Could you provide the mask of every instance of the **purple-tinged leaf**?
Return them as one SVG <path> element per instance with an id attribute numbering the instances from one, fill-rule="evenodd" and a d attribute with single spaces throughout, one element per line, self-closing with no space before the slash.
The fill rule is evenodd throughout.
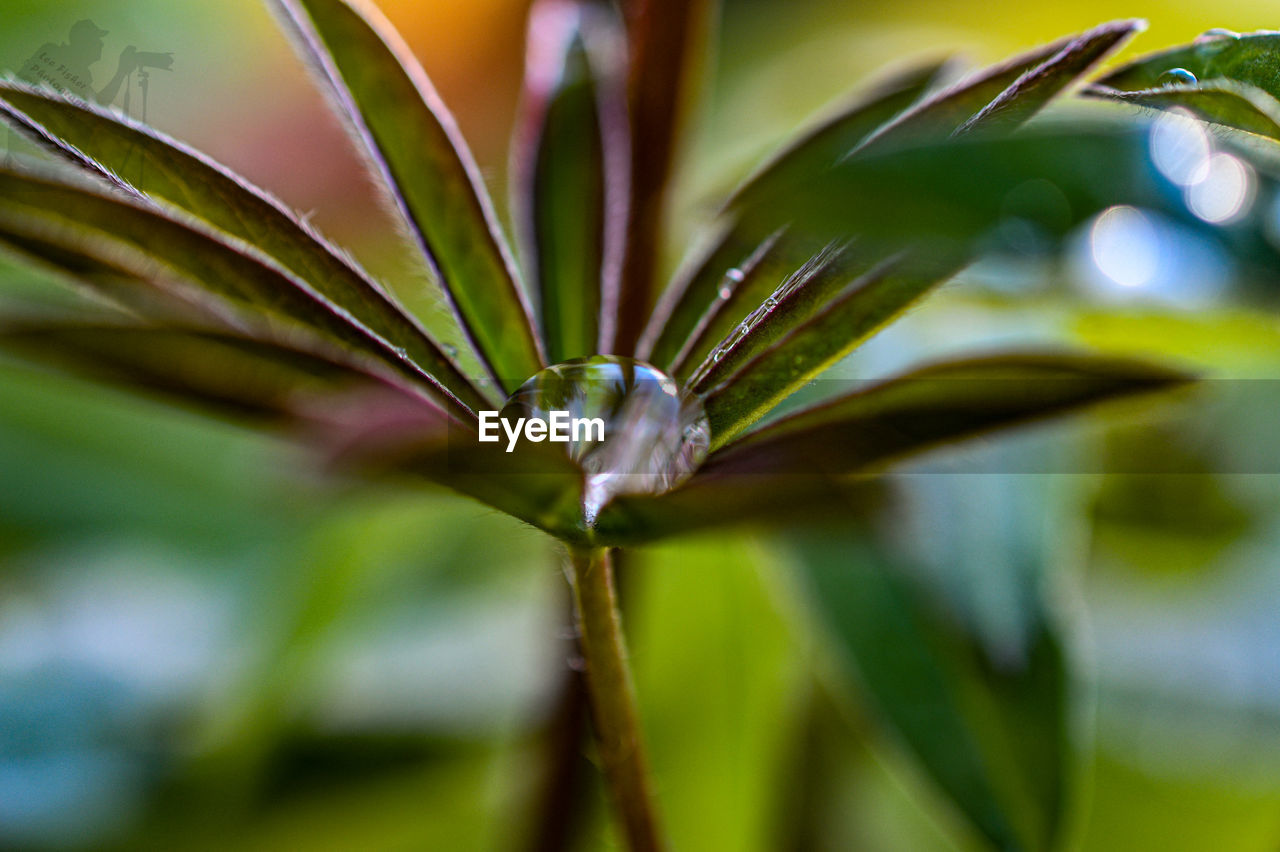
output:
<path id="1" fill-rule="evenodd" d="M 1131 36 L 1145 28 L 1145 22 L 1140 20 L 1125 20 L 1104 24 L 1073 39 L 1055 55 L 1020 77 L 1003 92 L 956 130 L 957 135 L 980 129 L 1012 130 L 1026 122 L 1063 91 L 1078 81 L 1100 62 L 1115 51 Z"/>
<path id="2" fill-rule="evenodd" d="M 1143 21 L 1127 20 L 1105 24 L 1077 36 L 1064 38 L 994 66 L 925 99 L 881 128 L 860 146 L 859 152 L 944 138 L 954 133 L 996 103 L 1009 120 L 1001 123 L 1001 129 L 1010 129 L 1029 118 L 1053 96 L 1074 82 L 1096 62 L 1145 25 Z M 1025 108 L 1018 103 L 1025 100 Z"/>
<path id="3" fill-rule="evenodd" d="M 660 496 L 626 496 L 617 498 L 603 509 L 594 527 L 594 542 L 604 546 L 626 546 L 648 543 L 665 537 L 747 525 L 757 529 L 825 519 L 847 523 L 854 517 L 870 513 L 884 488 L 872 480 L 840 481 L 822 475 L 770 476 L 711 471 L 701 472 L 683 486 Z"/>
<path id="4" fill-rule="evenodd" d="M 603 7 L 579 0 L 541 0 L 531 11 L 522 119 L 514 146 L 515 209 L 532 289 L 536 293 L 544 347 L 552 364 L 593 354 L 611 332 L 600 324 L 611 325 L 616 318 L 626 226 L 629 167 L 625 87 L 625 42 L 618 22 Z"/>
<path id="5" fill-rule="evenodd" d="M 707 474 L 797 475 L 870 473 L 904 457 L 992 430 L 1061 414 L 1103 401 L 1175 388 L 1192 380 L 1184 373 L 1138 361 L 1085 355 L 1037 354 L 1006 354 L 933 364 L 767 425 L 711 457 L 704 469 Z"/>
<path id="6" fill-rule="evenodd" d="M 710 342 L 720 339 L 711 328 L 735 323 L 771 292 L 791 270 L 783 270 L 772 282 L 773 265 L 757 271 L 752 280 L 762 286 L 742 288 L 736 274 L 754 265 L 763 246 L 779 234 L 768 235 L 773 228 L 745 227 L 739 219 L 744 211 L 757 211 L 761 199 L 829 169 L 870 134 L 915 102 L 940 76 L 944 65 L 931 63 L 879 82 L 832 118 L 825 121 L 778 154 L 738 189 L 726 206 L 731 217 L 665 291 L 649 323 L 639 349 L 643 357 L 658 366 L 674 369 L 690 361 L 696 367 Z M 718 297 L 727 288 L 731 295 L 727 300 Z M 800 252 L 797 264 L 811 253 Z M 758 211 L 767 219 L 769 210 Z M 784 257 L 797 257 L 795 250 Z"/>
<path id="7" fill-rule="evenodd" d="M 96 380 L 161 396 L 165 399 L 260 425 L 295 430 L 324 408 L 312 404 L 315 399 L 344 393 L 378 391 L 408 400 L 443 423 L 445 414 L 420 398 L 410 397 L 371 373 L 344 360 L 294 346 L 200 327 L 155 327 L 146 325 L 73 322 L 25 321 L 0 321 L 0 347 Z"/>
<path id="8" fill-rule="evenodd" d="M 652 310 L 658 290 L 658 261 L 661 256 L 661 237 L 667 199 L 667 188 L 679 147 L 679 136 L 695 84 L 701 50 L 709 29 L 714 4 L 708 0 L 624 0 L 622 7 L 629 37 L 629 94 L 632 161 L 627 249 L 623 259 L 622 284 L 613 339 L 606 342 L 606 354 L 633 355 Z"/>
<path id="9" fill-rule="evenodd" d="M 474 419 L 474 413 L 421 368 L 300 280 L 245 244 L 221 238 L 122 197 L 47 177 L 0 169 L 0 238 L 31 240 L 95 258 L 101 264 L 125 268 L 139 284 L 173 292 L 190 303 L 209 305 L 210 319 L 225 323 L 230 320 L 228 308 L 268 320 L 282 331 L 299 327 L 384 364 L 464 420 Z"/>
<path id="10" fill-rule="evenodd" d="M 717 384 L 711 382 L 722 374 L 716 369 L 714 352 L 707 375 L 696 378 L 705 395 L 705 406 L 712 430 L 711 449 L 722 447 L 808 381 L 820 374 L 936 285 L 958 271 L 962 264 L 942 251 L 925 258 L 901 253 L 874 266 L 798 327 L 770 329 L 768 337 L 781 336 Z M 837 257 L 835 268 L 820 270 L 824 279 L 833 276 L 836 281 L 843 277 Z"/>
<path id="11" fill-rule="evenodd" d="M 820 310 L 830 298 L 846 287 L 857 287 L 880 276 L 891 260 L 869 267 L 866 258 L 851 244 L 834 241 L 822 247 L 795 269 L 757 308 L 747 315 L 707 353 L 697 369 L 689 376 L 688 383 L 693 392 L 704 393 L 723 383 L 740 370 L 743 365 L 783 337 L 786 333 Z"/>
<path id="12" fill-rule="evenodd" d="M 259 249 L 408 356 L 474 410 L 489 404 L 444 352 L 356 263 L 333 247 L 272 196 L 203 155 L 149 128 L 93 105 L 70 101 L 51 93 L 12 83 L 0 83 L 0 115 L 75 163 L 154 200 L 174 206 Z"/>
<path id="13" fill-rule="evenodd" d="M 543 357 L 518 277 L 476 165 L 456 125 L 417 60 L 389 24 L 370 4 L 361 3 L 359 9 L 344 0 L 273 0 L 298 38 L 301 52 L 318 68 L 342 115 L 354 129 L 438 275 L 467 335 L 495 380 L 508 393 L 543 366 Z"/>

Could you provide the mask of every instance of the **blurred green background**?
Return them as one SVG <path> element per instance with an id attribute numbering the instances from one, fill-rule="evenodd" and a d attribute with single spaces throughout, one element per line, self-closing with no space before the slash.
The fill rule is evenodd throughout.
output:
<path id="1" fill-rule="evenodd" d="M 885 571 L 905 581 L 994 662 L 1016 669 L 1044 621 L 1063 627 L 1074 687 L 1066 847 L 1094 850 L 1278 850 L 1280 833 L 1280 479 L 1239 448 L 1265 446 L 1275 422 L 1262 380 L 1280 378 L 1280 328 L 1273 307 L 1213 283 L 1115 294 L 1066 260 L 1048 269 L 975 268 L 836 370 L 844 378 L 874 377 L 932 355 L 1017 343 L 1069 344 L 1172 360 L 1211 375 L 1225 403 L 1084 418 L 941 454 L 894 477 L 895 535 L 819 530 L 798 543 L 767 529 L 683 540 L 636 554 L 627 563 L 627 622 L 663 808 L 680 850 L 981 849 L 983 844 L 881 716 L 864 681 L 843 676 L 856 641 L 814 614 L 810 591 L 828 561 L 865 576 L 867 596 Z M 550 727 L 566 676 L 566 604 L 558 556 L 540 534 L 450 495 L 347 486 L 312 475 L 302 454 L 237 429 L 7 361 L 0 362 L 0 848 L 403 850 L 525 848 L 536 833 Z M 268 187 L 354 253 L 448 338 L 441 302 L 360 171 L 359 160 L 260 2 L 0 0 L 0 67 L 15 69 L 83 17 L 110 31 L 94 77 L 108 77 L 122 48 L 174 52 L 174 70 L 151 72 L 147 119 Z M 683 165 L 675 230 L 687 234 L 724 190 L 798 126 L 884 65 L 951 51 L 984 63 L 1118 15 L 1148 17 L 1152 26 L 1124 56 L 1186 41 L 1212 26 L 1248 31 L 1275 24 L 1275 6 L 1252 0 L 1058 4 L 729 0 Z M 519 91 L 525 4 L 512 0 L 383 0 L 457 116 L 496 197 L 505 197 L 506 145 Z M 579 849 L 613 845 L 600 790 L 586 771 L 567 807 Z M 56 298 L 55 283 L 0 260 L 0 301 Z M 1078 474 L 1017 473 L 1058 452 Z M 864 680 L 877 675 L 873 661 L 858 660 Z"/>

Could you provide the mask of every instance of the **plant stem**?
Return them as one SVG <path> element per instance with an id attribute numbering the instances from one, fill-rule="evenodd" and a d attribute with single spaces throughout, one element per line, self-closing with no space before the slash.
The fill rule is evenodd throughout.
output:
<path id="1" fill-rule="evenodd" d="M 618 612 L 611 559 L 607 549 L 583 550 L 571 548 L 572 577 L 582 653 L 586 663 L 587 683 L 599 753 L 605 776 L 632 852 L 653 852 L 662 849 L 635 699 L 635 694 Z"/>

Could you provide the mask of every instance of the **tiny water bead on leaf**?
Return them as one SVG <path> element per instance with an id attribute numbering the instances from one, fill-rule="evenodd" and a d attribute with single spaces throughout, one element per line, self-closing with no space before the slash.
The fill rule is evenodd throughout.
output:
<path id="1" fill-rule="evenodd" d="M 1195 85 L 1198 81 L 1196 76 L 1191 72 L 1183 68 L 1172 68 L 1162 73 L 1157 80 L 1158 85 L 1162 86 L 1183 85 Z"/>
<path id="2" fill-rule="evenodd" d="M 566 445 L 570 457 L 580 465 L 586 475 L 583 496 L 583 519 L 589 527 L 609 500 L 621 494 L 661 494 L 689 479 L 706 458 L 710 443 L 710 426 L 700 398 L 680 388 L 673 378 L 643 362 L 617 356 L 595 356 L 561 363 L 538 372 L 514 392 L 500 413 L 503 421 L 535 418 L 550 421 L 555 413 L 565 412 L 572 420 L 603 420 L 603 441 L 589 428 L 572 435 Z"/>
<path id="3" fill-rule="evenodd" d="M 1238 32 L 1224 28 L 1212 28 L 1199 35 L 1194 41 L 1195 44 L 1199 44 L 1220 39 L 1238 39 L 1242 36 Z"/>

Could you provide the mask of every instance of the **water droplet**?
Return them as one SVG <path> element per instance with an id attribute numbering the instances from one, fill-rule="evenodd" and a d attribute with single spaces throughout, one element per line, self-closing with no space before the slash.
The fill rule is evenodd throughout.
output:
<path id="1" fill-rule="evenodd" d="M 1156 80 L 1158 86 L 1189 85 L 1194 85 L 1198 82 L 1196 76 L 1191 72 L 1186 69 L 1178 67 L 1170 69 L 1164 72 Z"/>
<path id="2" fill-rule="evenodd" d="M 394 352 L 402 359 L 408 359 L 408 354 L 406 349 L 402 347 L 393 347 Z"/>
<path id="3" fill-rule="evenodd" d="M 441 349 L 448 357 L 452 358 L 457 356 L 459 351 L 457 346 L 451 343 L 445 343 L 441 344 Z"/>
<path id="4" fill-rule="evenodd" d="M 730 280 L 736 283 L 739 283 L 743 281 L 745 277 L 743 270 L 736 268 L 732 268 L 726 272 L 725 277 Z"/>
<path id="5" fill-rule="evenodd" d="M 681 390 L 674 379 L 645 363 L 614 356 L 595 356 L 551 366 L 532 377 L 513 393 L 500 414 L 505 419 L 537 417 L 550 421 L 553 412 L 565 412 L 570 420 L 603 421 L 603 440 L 596 440 L 598 428 L 584 423 L 576 435 L 570 425 L 565 449 L 586 473 L 582 512 L 587 526 L 593 525 L 600 510 L 614 497 L 624 494 L 656 494 L 666 492 L 691 476 L 707 456 L 711 429 L 699 397 Z"/>
<path id="6" fill-rule="evenodd" d="M 732 288 L 726 284 L 725 285 L 721 285 L 718 291 L 718 295 L 721 300 L 726 300 L 732 295 Z"/>
<path id="7" fill-rule="evenodd" d="M 765 310 L 771 310 L 775 308 L 778 304 L 778 300 L 775 296 L 770 296 L 765 300 L 764 305 Z"/>
<path id="8" fill-rule="evenodd" d="M 724 358 L 725 354 L 725 349 L 718 349 L 713 352 L 712 356 L 712 360 L 715 364 L 719 362 Z"/>
<path id="9" fill-rule="evenodd" d="M 1224 28 L 1212 28 L 1199 35 L 1194 41 L 1195 44 L 1222 39 L 1240 39 L 1240 33 Z"/>

